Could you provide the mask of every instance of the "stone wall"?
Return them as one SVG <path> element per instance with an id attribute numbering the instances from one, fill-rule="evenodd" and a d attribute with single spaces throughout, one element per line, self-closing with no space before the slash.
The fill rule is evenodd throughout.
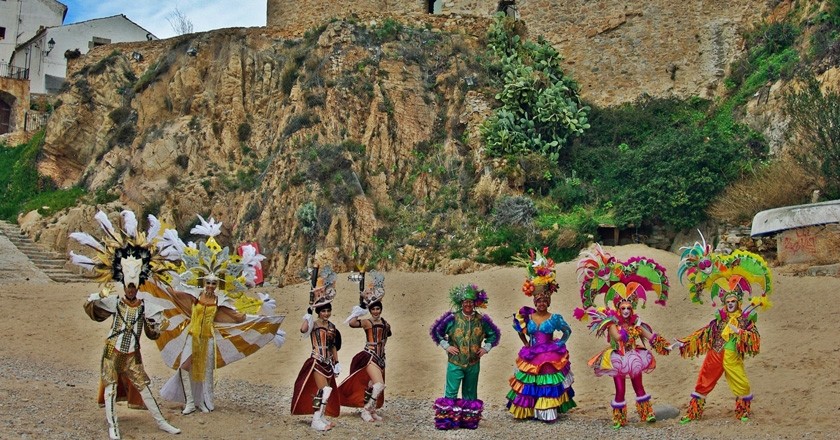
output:
<path id="1" fill-rule="evenodd" d="M 788 264 L 804 263 L 813 264 L 824 264 L 840 262 L 840 258 L 837 254 L 837 250 L 840 245 L 840 225 L 835 224 L 785 230 L 779 234 L 777 244 L 779 264 Z"/>
<path id="2" fill-rule="evenodd" d="M 517 15 L 526 25 L 532 38 L 543 34 L 565 57 L 568 70 L 581 85 L 583 97 L 599 105 L 612 105 L 631 101 L 642 95 L 687 97 L 691 96 L 712 97 L 719 89 L 726 67 L 740 51 L 739 30 L 746 28 L 769 12 L 765 0 L 675 2 L 664 0 L 640 1 L 594 0 L 575 0 L 560 2 L 553 0 L 518 0 L 516 4 Z M 498 2 L 458 0 L 444 0 L 440 15 L 427 14 L 427 1 L 367 0 L 322 2 L 318 0 L 304 0 L 295 2 L 293 7 L 281 0 L 268 0 L 267 23 L 293 35 L 301 35 L 307 30 L 318 26 L 332 18 L 354 15 L 364 20 L 373 15 L 394 17 L 398 19 L 431 17 L 448 19 L 456 24 L 467 17 L 491 17 L 498 8 Z M 778 8 L 784 7 L 790 2 L 783 2 Z"/>
<path id="3" fill-rule="evenodd" d="M 7 103 L 11 104 L 12 108 L 9 133 L 0 138 L 4 140 L 7 145 L 16 145 L 25 141 L 25 137 L 24 129 L 26 112 L 30 106 L 29 81 L 9 78 L 4 77 L 0 77 L 0 99 Z"/>

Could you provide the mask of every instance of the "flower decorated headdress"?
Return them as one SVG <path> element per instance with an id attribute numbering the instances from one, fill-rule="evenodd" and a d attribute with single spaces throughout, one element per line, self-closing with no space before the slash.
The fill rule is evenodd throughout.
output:
<path id="1" fill-rule="evenodd" d="M 160 222 L 152 215 L 148 215 L 149 227 L 146 233 L 137 230 L 138 225 L 135 215 L 132 211 L 124 210 L 120 213 L 121 227 L 116 229 L 103 211 L 98 211 L 94 217 L 105 234 L 101 241 L 84 232 L 73 232 L 69 237 L 95 251 L 97 255 L 93 258 L 70 252 L 71 263 L 95 272 L 95 280 L 101 283 L 116 281 L 120 282 L 125 286 L 132 283 L 138 287 L 151 278 L 162 278 L 166 269 L 166 257 L 158 252 L 154 242 L 160 230 Z"/>
<path id="2" fill-rule="evenodd" d="M 533 296 L 535 300 L 539 298 L 550 298 L 552 294 L 558 290 L 558 286 L 556 279 L 555 264 L 553 260 L 547 257 L 548 253 L 548 247 L 544 247 L 541 251 L 529 250 L 529 260 L 519 258 L 517 262 L 524 262 L 528 273 L 528 277 L 523 284 L 522 290 L 525 295 L 530 297 Z"/>
<path id="3" fill-rule="evenodd" d="M 322 306 L 329 304 L 333 301 L 337 293 L 335 286 L 337 275 L 329 266 L 325 266 L 316 272 L 311 293 L 311 299 L 312 303 L 310 305 L 313 309 Z"/>
<path id="4" fill-rule="evenodd" d="M 222 224 L 211 217 L 209 221 L 198 215 L 199 224 L 191 229 L 189 233 L 209 237 L 204 241 L 185 245 L 174 230 L 167 230 L 158 245 L 166 255 L 178 256 L 182 262 L 174 271 L 173 278 L 180 286 L 193 291 L 200 289 L 206 281 L 215 280 L 219 282 L 219 290 L 228 294 L 245 292 L 247 283 L 252 283 L 256 271 L 255 266 L 266 257 L 256 252 L 255 248 L 249 246 L 243 249 L 243 255 L 232 254 L 227 246 L 222 248 L 215 238 L 221 231 Z"/>
<path id="5" fill-rule="evenodd" d="M 593 252 L 584 251 L 577 267 L 578 279 L 581 284 L 580 292 L 583 309 L 579 308 L 574 311 L 574 316 L 582 320 L 586 315 L 587 310 L 595 308 L 595 302 L 598 295 L 604 294 L 604 305 L 606 309 L 617 308 L 619 303 L 623 301 L 629 301 L 635 310 L 640 300 L 644 309 L 649 293 L 656 295 L 655 303 L 665 307 L 668 298 L 669 284 L 664 268 L 653 260 L 646 257 L 633 257 L 624 262 L 618 261 L 611 255 L 603 251 L 597 243 Z"/>
<path id="6" fill-rule="evenodd" d="M 692 246 L 683 247 L 678 272 L 681 282 L 686 278 L 689 283 L 689 292 L 692 302 L 702 303 L 705 291 L 712 300 L 712 307 L 716 306 L 717 299 L 724 300 L 727 296 L 734 295 L 741 302 L 745 294 L 750 298 L 751 308 L 760 307 L 764 310 L 772 305 L 768 297 L 772 292 L 772 274 L 765 260 L 759 255 L 739 249 L 728 255 L 713 252 L 703 239 L 703 243 L 697 242 Z"/>
<path id="7" fill-rule="evenodd" d="M 476 308 L 487 308 L 488 297 L 486 291 L 473 284 L 457 285 L 450 289 L 449 295 L 453 310 L 460 311 L 462 307 L 461 303 L 466 300 L 473 300 Z"/>

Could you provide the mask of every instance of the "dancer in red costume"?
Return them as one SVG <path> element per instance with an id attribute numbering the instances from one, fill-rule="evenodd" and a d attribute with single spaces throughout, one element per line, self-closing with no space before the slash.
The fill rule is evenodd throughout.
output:
<path id="1" fill-rule="evenodd" d="M 382 407 L 384 401 L 385 377 L 385 347 L 387 340 L 392 334 L 390 325 L 382 316 L 382 299 L 384 295 L 384 276 L 377 272 L 352 274 L 350 278 L 360 282 L 360 304 L 354 308 L 350 316 L 345 322 L 354 328 L 360 328 L 364 330 L 366 338 L 364 349 L 355 355 L 351 363 L 349 376 L 338 387 L 342 405 L 361 408 L 361 418 L 367 422 L 381 421 L 382 417 L 377 413 L 377 409 Z M 370 318 L 362 319 L 369 312 Z"/>
<path id="2" fill-rule="evenodd" d="M 321 268 L 319 275 L 317 266 L 313 272 L 314 285 L 312 290 L 310 310 L 314 310 L 316 317 L 309 313 L 304 316 L 300 331 L 310 336 L 312 349 L 310 357 L 305 361 L 295 382 L 291 410 L 292 415 L 313 414 L 311 427 L 318 431 L 327 431 L 334 427 L 336 423 L 326 420 L 325 414 L 336 418 L 340 413 L 340 396 L 337 395 L 330 399 L 333 390 L 337 387 L 335 378 L 342 370 L 338 358 L 338 352 L 341 347 L 341 335 L 335 325 L 329 321 L 332 310 L 331 304 L 336 294 L 335 287 L 336 274 L 328 267 Z"/>

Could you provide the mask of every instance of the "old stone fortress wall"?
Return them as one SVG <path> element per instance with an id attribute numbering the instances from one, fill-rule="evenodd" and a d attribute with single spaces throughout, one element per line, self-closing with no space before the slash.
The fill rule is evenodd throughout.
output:
<path id="1" fill-rule="evenodd" d="M 435 27 L 448 29 L 469 28 L 476 18 L 488 18 L 503 9 L 525 23 L 531 37 L 542 35 L 564 55 L 568 70 L 581 85 L 584 97 L 597 104 L 610 105 L 630 101 L 643 94 L 655 96 L 714 96 L 722 80 L 725 68 L 738 52 L 740 45 L 739 30 L 755 22 L 768 12 L 768 2 L 761 0 L 691 0 L 679 2 L 671 0 L 354 0 L 299 0 L 292 2 L 281 0 L 268 0 L 267 24 L 299 36 L 331 19 L 354 15 L 363 21 L 375 21 L 390 17 L 403 21 L 415 22 L 426 17 Z"/>

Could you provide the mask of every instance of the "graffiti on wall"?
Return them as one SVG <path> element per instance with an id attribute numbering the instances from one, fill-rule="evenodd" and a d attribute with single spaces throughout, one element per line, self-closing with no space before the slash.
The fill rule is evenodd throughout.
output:
<path id="1" fill-rule="evenodd" d="M 781 264 L 802 263 L 816 263 L 829 260 L 832 255 L 836 256 L 835 252 L 837 241 L 840 236 L 839 232 L 835 225 L 825 225 L 787 230 L 781 233 L 777 242 L 778 258 Z"/>

